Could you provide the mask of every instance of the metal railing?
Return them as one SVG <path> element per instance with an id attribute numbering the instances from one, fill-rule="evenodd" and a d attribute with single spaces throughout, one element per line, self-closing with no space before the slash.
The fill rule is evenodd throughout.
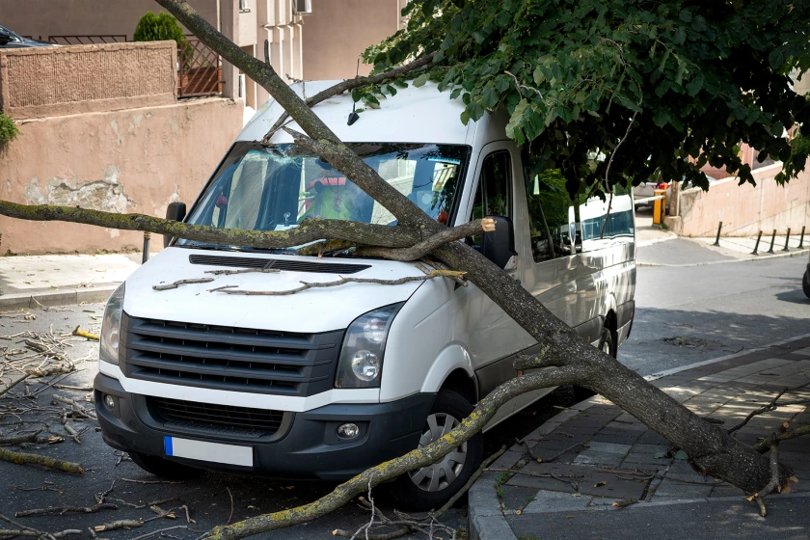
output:
<path id="1" fill-rule="evenodd" d="M 127 35 L 53 35 L 48 38 L 49 42 L 62 45 L 78 45 L 95 44 L 118 43 L 128 42 Z"/>
<path id="2" fill-rule="evenodd" d="M 198 38 L 188 37 L 185 42 L 178 49 L 178 98 L 220 95 L 222 91 L 222 69 L 219 55 L 203 43 Z"/>

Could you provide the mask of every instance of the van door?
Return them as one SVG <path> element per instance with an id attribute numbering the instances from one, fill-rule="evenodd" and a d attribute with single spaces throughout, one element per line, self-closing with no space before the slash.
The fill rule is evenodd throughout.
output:
<path id="1" fill-rule="evenodd" d="M 535 340 L 496 304 L 478 289 L 470 286 L 456 292 L 465 297 L 460 304 L 468 307 L 466 317 L 467 341 L 479 387 L 479 396 L 483 397 L 500 384 L 514 377 L 515 372 L 512 366 L 514 355 L 532 345 Z M 507 141 L 487 144 L 480 152 L 474 175 L 475 185 L 470 191 L 472 195 L 465 211 L 471 221 L 487 216 L 504 216 L 516 221 L 525 220 L 525 205 L 521 202 L 525 196 L 521 185 L 522 175 L 515 167 L 519 165 L 514 144 Z M 528 246 L 525 238 L 515 234 L 515 245 L 517 265 L 508 271 L 514 278 L 524 281 L 528 268 L 525 261 Z M 512 410 L 507 403 L 498 413 L 498 419 L 510 415 Z M 481 246 L 481 235 L 471 239 L 474 246 Z"/>

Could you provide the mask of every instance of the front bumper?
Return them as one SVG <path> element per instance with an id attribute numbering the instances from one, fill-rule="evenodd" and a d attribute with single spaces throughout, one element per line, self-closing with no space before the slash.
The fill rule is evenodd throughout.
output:
<path id="1" fill-rule="evenodd" d="M 339 481 L 348 479 L 370 467 L 403 454 L 417 447 L 427 417 L 435 399 L 435 394 L 420 393 L 393 402 L 376 404 L 333 404 L 302 413 L 287 413 L 277 433 L 266 437 L 246 437 L 212 429 L 166 427 L 149 409 L 146 397 L 127 393 L 116 379 L 99 373 L 94 382 L 96 407 L 103 438 L 113 448 L 161 457 L 205 469 L 263 473 L 275 477 L 306 478 Z M 178 436 L 183 438 L 253 447 L 253 467 L 242 467 L 164 456 L 164 436 Z M 360 435 L 352 440 L 341 440 L 336 433 L 337 426 L 350 421 L 360 426 Z M 118 398 L 114 413 L 101 403 L 104 393 Z"/>

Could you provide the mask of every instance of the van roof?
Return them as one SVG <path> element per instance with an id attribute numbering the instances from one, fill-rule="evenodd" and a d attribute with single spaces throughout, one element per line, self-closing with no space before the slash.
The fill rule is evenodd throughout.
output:
<path id="1" fill-rule="evenodd" d="M 450 100 L 450 91 L 440 92 L 435 83 L 429 82 L 419 88 L 410 85 L 406 88 L 397 90 L 397 94 L 380 100 L 380 109 L 372 109 L 359 102 L 357 107 L 365 110 L 359 114 L 360 119 L 351 126 L 347 125 L 348 116 L 352 109 L 353 101 L 349 92 L 333 97 L 314 106 L 313 110 L 335 133 L 343 142 L 426 142 L 440 144 L 471 144 L 474 131 L 474 122 L 464 126 L 459 118 L 465 107 L 460 99 Z M 239 141 L 260 141 L 284 111 L 275 100 L 270 100 L 260 108 L 238 137 Z M 313 81 L 290 85 L 297 94 L 311 96 L 342 81 L 339 80 L 327 81 Z M 291 138 L 284 131 L 278 131 L 270 141 L 277 144 L 291 142 Z M 303 131 L 294 121 L 287 125 L 294 130 Z"/>

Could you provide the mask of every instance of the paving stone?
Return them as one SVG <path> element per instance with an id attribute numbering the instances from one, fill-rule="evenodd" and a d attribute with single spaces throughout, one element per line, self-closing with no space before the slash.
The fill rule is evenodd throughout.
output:
<path id="1" fill-rule="evenodd" d="M 490 468 L 497 469 L 510 469 L 524 456 L 525 452 L 516 450 L 507 450 L 494 462 L 490 466 Z"/>
<path id="2" fill-rule="evenodd" d="M 714 486 L 710 484 L 704 485 L 700 485 L 688 483 L 683 483 L 676 480 L 665 478 L 658 487 L 653 496 L 652 500 L 655 501 L 665 499 L 679 499 L 684 500 L 706 498 L 710 495 Z"/>
<path id="3" fill-rule="evenodd" d="M 498 486 L 502 495 L 499 499 L 504 508 L 511 510 L 521 510 L 535 499 L 537 495 L 537 489 L 507 485 Z M 496 497 L 498 493 L 498 489 L 496 489 Z"/>
<path id="4" fill-rule="evenodd" d="M 586 508 L 590 501 L 590 497 L 576 496 L 577 494 L 544 491 L 537 494 L 537 498 L 526 506 L 523 510 L 523 514 L 535 514 L 539 513 L 552 512 L 576 510 L 581 510 Z"/>

